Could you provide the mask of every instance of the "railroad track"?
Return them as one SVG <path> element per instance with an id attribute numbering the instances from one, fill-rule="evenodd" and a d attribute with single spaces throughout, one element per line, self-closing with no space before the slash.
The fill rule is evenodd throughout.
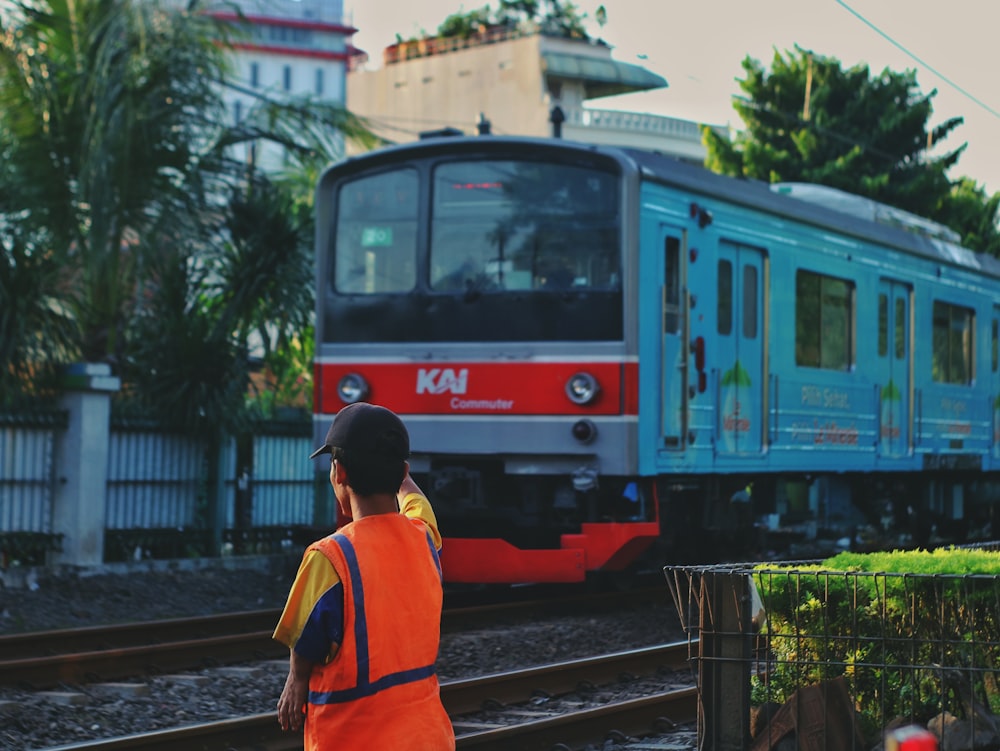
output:
<path id="1" fill-rule="evenodd" d="M 697 693 L 687 666 L 690 643 L 675 643 L 463 680 L 442 683 L 442 700 L 456 728 L 458 749 L 547 751 L 561 744 L 568 749 L 602 741 L 615 734 L 620 737 L 668 733 L 695 720 L 697 712 Z M 247 749 L 258 751 L 299 751 L 302 747 L 301 735 L 281 732 L 274 712 L 138 735 L 59 746 L 57 751 L 191 751 L 229 751 Z M 637 696 L 608 702 L 602 699 L 601 685 L 613 685 L 617 693 L 627 683 L 635 683 Z M 558 704 L 557 698 L 594 695 L 586 707 L 574 710 L 574 702 Z M 673 684 L 664 691 L 663 684 Z"/>
<path id="2" fill-rule="evenodd" d="M 31 633 L 0 637 L 0 685 L 27 687 L 41 689 L 63 684 L 77 685 L 142 675 L 156 675 L 216 665 L 287 656 L 288 649 L 270 639 L 277 616 L 276 611 L 267 610 L 205 617 Z"/>
<path id="3" fill-rule="evenodd" d="M 287 649 L 270 638 L 280 613 L 276 608 L 231 614 L 18 634 L 0 637 L 0 685 L 36 689 L 110 681 L 136 676 L 157 675 L 251 661 L 287 657 Z M 446 609 L 442 616 L 442 632 L 452 632 L 547 615 L 626 607 L 654 599 L 665 600 L 668 596 L 665 586 L 623 593 L 577 594 L 567 597 Z"/>

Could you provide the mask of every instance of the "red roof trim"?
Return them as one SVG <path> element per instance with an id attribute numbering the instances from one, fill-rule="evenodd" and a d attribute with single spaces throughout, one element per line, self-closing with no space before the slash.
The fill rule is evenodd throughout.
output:
<path id="1" fill-rule="evenodd" d="M 250 23 L 283 27 L 337 33 L 341 33 L 345 35 L 351 35 L 357 32 L 356 28 L 346 25 L 305 20 L 254 15 L 245 14 L 241 16 L 235 13 L 225 12 L 212 12 L 208 14 L 217 19 L 237 22 L 246 21 Z"/>
<path id="2" fill-rule="evenodd" d="M 347 61 L 350 57 L 350 52 L 332 52 L 312 49 L 242 43 L 231 43 L 231 47 L 242 50 L 274 54 L 280 54 L 298 57 L 317 59 Z"/>

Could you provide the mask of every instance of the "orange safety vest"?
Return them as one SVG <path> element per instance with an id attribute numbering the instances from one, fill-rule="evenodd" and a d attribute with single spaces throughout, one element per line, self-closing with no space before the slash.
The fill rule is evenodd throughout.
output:
<path id="1" fill-rule="evenodd" d="M 348 750 L 371 751 L 450 751 L 456 747 L 453 727 L 441 701 L 435 668 L 440 638 L 440 617 L 443 597 L 440 561 L 424 522 L 397 514 L 382 514 L 359 519 L 309 547 L 321 551 L 335 568 L 344 586 L 344 640 L 331 662 L 315 666 L 310 677 L 304 736 L 305 751 Z"/>

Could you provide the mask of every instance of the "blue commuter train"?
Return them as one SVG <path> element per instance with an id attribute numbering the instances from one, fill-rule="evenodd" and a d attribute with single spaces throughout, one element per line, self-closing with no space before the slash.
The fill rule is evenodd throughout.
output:
<path id="1" fill-rule="evenodd" d="M 646 555 L 659 563 L 731 557 L 760 544 L 760 537 L 879 539 L 890 544 L 985 538 L 993 534 L 1000 453 L 1000 261 L 962 249 L 948 229 L 855 196 L 807 185 L 770 185 L 724 177 L 656 153 L 544 139 L 483 136 L 432 138 L 347 159 L 326 171 L 317 189 L 317 293 L 315 429 L 319 438 L 338 409 L 358 399 L 384 404 L 401 414 L 411 431 L 412 470 L 432 498 L 445 539 L 441 563 L 450 582 L 580 581 L 591 572 L 624 570 Z"/>

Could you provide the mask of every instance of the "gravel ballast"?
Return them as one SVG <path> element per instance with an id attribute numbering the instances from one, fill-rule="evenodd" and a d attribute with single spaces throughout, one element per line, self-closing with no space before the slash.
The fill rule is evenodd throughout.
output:
<path id="1" fill-rule="evenodd" d="M 73 742 L 118 736 L 273 711 L 288 669 L 285 660 L 256 663 L 241 672 L 214 669 L 133 679 L 142 695 L 132 695 L 132 689 L 114 692 L 94 686 L 66 687 L 56 696 L 0 687 L 0 749 L 40 749 Z M 257 568 L 142 571 L 81 576 L 74 573 L 26 579 L 24 586 L 0 588 L 0 634 L 88 626 L 142 620 L 185 617 L 281 607 L 298 562 L 289 560 Z M 446 681 L 683 639 L 664 584 L 664 604 L 619 613 L 544 619 L 528 624 L 498 626 L 442 635 L 438 668 L 439 678 Z"/>

